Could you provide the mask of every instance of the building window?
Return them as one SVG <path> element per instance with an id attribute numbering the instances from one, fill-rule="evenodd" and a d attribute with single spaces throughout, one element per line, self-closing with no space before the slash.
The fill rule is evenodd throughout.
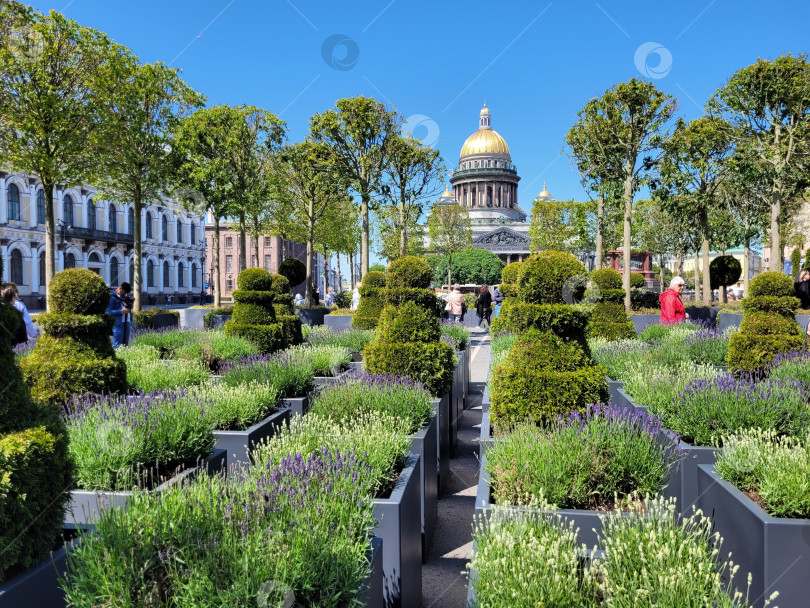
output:
<path id="1" fill-rule="evenodd" d="M 183 224 L 182 222 L 178 217 L 177 222 L 177 242 L 179 243 L 183 243 Z"/>
<path id="2" fill-rule="evenodd" d="M 178 264 L 178 287 L 185 287 L 184 280 L 184 264 L 180 261 Z"/>
<path id="3" fill-rule="evenodd" d="M 267 247 L 271 247 L 271 237 L 264 236 L 264 246 Z"/>
<path id="4" fill-rule="evenodd" d="M 45 265 L 45 255 L 44 251 L 39 254 L 39 286 L 44 288 L 45 284 L 45 276 L 46 272 Z"/>
<path id="5" fill-rule="evenodd" d="M 127 226 L 129 235 L 134 235 L 134 210 L 131 206 L 128 209 L 128 219 Z"/>
<path id="6" fill-rule="evenodd" d="M 65 269 L 72 269 L 76 267 L 76 259 L 74 253 L 67 253 L 65 257 L 65 261 L 64 266 Z"/>
<path id="7" fill-rule="evenodd" d="M 147 265 L 147 286 L 151 288 L 155 286 L 154 275 L 154 264 L 153 260 L 148 260 Z"/>
<path id="8" fill-rule="evenodd" d="M 231 236 L 227 236 L 226 239 L 226 246 L 227 248 L 231 248 L 233 245 L 233 239 Z"/>
<path id="9" fill-rule="evenodd" d="M 7 189 L 8 211 L 8 220 L 20 220 L 20 193 L 18 187 L 14 184 L 9 184 Z"/>
<path id="10" fill-rule="evenodd" d="M 163 288 L 167 288 L 171 286 L 170 277 L 170 269 L 168 261 L 164 261 L 163 268 Z M 165 220 L 165 215 L 164 218 Z"/>
<path id="11" fill-rule="evenodd" d="M 265 254 L 264 259 L 264 269 L 268 271 L 269 272 L 271 268 L 271 255 L 267 254 Z"/>
<path id="12" fill-rule="evenodd" d="M 89 199 L 87 205 L 87 227 L 91 229 L 96 229 L 97 224 L 96 221 L 96 207 L 95 202 L 91 199 Z"/>
<path id="13" fill-rule="evenodd" d="M 69 195 L 65 195 L 63 201 L 63 208 L 64 222 L 69 226 L 74 226 L 74 207 L 72 197 Z"/>
<path id="14" fill-rule="evenodd" d="M 257 260 L 254 254 L 251 257 L 251 268 L 256 268 L 257 266 Z"/>
<path id="15" fill-rule="evenodd" d="M 169 239 L 168 223 L 168 219 L 166 215 L 163 215 L 162 218 L 162 240 L 167 243 Z"/>
<path id="16" fill-rule="evenodd" d="M 231 255 L 227 255 L 226 258 L 226 272 L 232 272 L 233 260 L 233 256 Z"/>
<path id="17" fill-rule="evenodd" d="M 88 262 L 90 263 L 97 264 L 101 263 L 100 255 L 96 252 L 94 252 L 90 254 Z"/>
<path id="18" fill-rule="evenodd" d="M 153 239 L 153 225 L 151 212 L 147 212 L 145 220 L 146 224 L 146 239 Z"/>
<path id="19" fill-rule="evenodd" d="M 37 194 L 36 203 L 37 201 L 37 223 L 42 224 L 46 224 L 46 203 L 43 189 L 40 189 Z"/>
<path id="20" fill-rule="evenodd" d="M 116 206 L 110 203 L 108 213 L 109 217 L 108 220 L 109 232 L 116 233 L 118 232 L 117 227 L 117 211 Z"/>
<path id="21" fill-rule="evenodd" d="M 232 290 L 233 286 L 233 282 L 232 279 L 228 279 L 227 282 L 227 288 L 229 291 Z"/>
<path id="22" fill-rule="evenodd" d="M 196 242 L 196 234 L 197 228 L 196 223 L 192 223 L 190 229 L 190 244 L 195 246 Z"/>
<path id="23" fill-rule="evenodd" d="M 119 263 L 117 259 L 111 257 L 110 262 L 110 287 L 117 287 L 119 284 Z"/>
<path id="24" fill-rule="evenodd" d="M 197 288 L 198 286 L 197 268 L 196 265 L 192 264 L 191 269 L 191 284 L 192 288 Z"/>
<path id="25" fill-rule="evenodd" d="M 23 268 L 23 260 L 22 253 L 19 249 L 15 249 L 11 252 L 10 275 L 10 282 L 20 285 L 24 285 Z"/>

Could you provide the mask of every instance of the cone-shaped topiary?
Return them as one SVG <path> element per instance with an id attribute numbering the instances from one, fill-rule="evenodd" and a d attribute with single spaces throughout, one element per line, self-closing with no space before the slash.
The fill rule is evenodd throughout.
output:
<path id="1" fill-rule="evenodd" d="M 358 329 L 375 329 L 384 304 L 382 296 L 382 291 L 386 284 L 386 275 L 378 271 L 369 271 L 364 277 L 359 291 L 361 296 L 359 306 L 352 319 L 352 327 Z"/>
<path id="2" fill-rule="evenodd" d="M 251 268 L 241 272 L 237 280 L 238 289 L 233 294 L 235 304 L 231 320 L 225 323 L 225 335 L 234 335 L 243 337 L 251 341 L 263 355 L 286 347 L 286 341 L 283 324 L 276 321 L 275 296 L 273 289 L 273 279 L 268 271 L 258 268 Z"/>
<path id="3" fill-rule="evenodd" d="M 92 271 L 84 269 L 69 269 L 55 275 L 49 287 L 48 298 L 53 312 L 40 314 L 37 320 L 43 332 L 32 353 L 20 362 L 24 377 L 35 400 L 44 403 L 64 403 L 73 395 L 84 393 L 118 393 L 127 391 L 126 364 L 116 357 L 110 337 L 114 319 L 105 314 L 109 298 L 109 290 L 101 277 Z"/>
<path id="4" fill-rule="evenodd" d="M 278 274 L 271 274 L 272 283 L 271 288 L 274 298 L 274 308 L 276 316 L 276 320 L 283 325 L 284 332 L 287 345 L 296 345 L 303 343 L 302 328 L 302 324 L 301 320 L 295 313 L 293 297 L 290 291 L 290 283 L 288 279 L 282 275 Z"/>
<path id="5" fill-rule="evenodd" d="M 778 354 L 802 348 L 803 340 L 800 327 L 795 320 L 795 313 L 801 302 L 793 296 L 793 283 L 790 277 L 777 272 L 764 272 L 752 279 L 749 288 L 749 297 L 745 298 L 742 303 L 744 310 L 743 318 L 738 332 L 731 335 L 727 353 L 728 367 L 736 372 L 750 372 L 765 369 Z"/>
<path id="6" fill-rule="evenodd" d="M 587 332 L 589 338 L 602 338 L 613 341 L 632 338 L 636 335 L 634 325 L 628 318 L 623 303 L 625 291 L 621 288 L 622 278 L 617 270 L 606 268 L 592 272 L 591 277 L 592 288 L 594 295 L 598 294 L 598 302 L 593 308 Z"/>
<path id="7" fill-rule="evenodd" d="M 70 486 L 71 468 L 67 453 L 67 437 L 58 405 L 50 404 L 35 405 L 31 400 L 20 370 L 16 365 L 10 339 L 20 322 L 19 316 L 12 306 L 0 301 L 0 371 L 0 386 L 4 387 L 0 401 L 0 548 L 0 583 L 5 579 L 10 569 L 29 566 L 43 558 L 51 551 L 61 533 L 68 494 L 63 490 Z M 0 276 L 2 276 L 2 260 L 0 260 Z"/>

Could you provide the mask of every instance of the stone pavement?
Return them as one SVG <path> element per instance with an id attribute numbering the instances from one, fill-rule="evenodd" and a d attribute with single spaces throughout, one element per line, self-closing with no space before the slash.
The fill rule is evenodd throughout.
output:
<path id="1" fill-rule="evenodd" d="M 478 445 L 481 417 L 481 402 L 487 374 L 490 356 L 490 341 L 488 332 L 471 327 L 472 356 L 470 393 L 471 405 L 464 413 L 459 429 L 456 457 L 450 461 L 450 476 L 448 484 L 438 501 L 438 518 L 433 542 L 428 551 L 428 559 L 422 570 L 423 608 L 462 608 L 466 605 L 467 581 L 465 569 L 472 553 L 471 535 L 479 468 Z"/>

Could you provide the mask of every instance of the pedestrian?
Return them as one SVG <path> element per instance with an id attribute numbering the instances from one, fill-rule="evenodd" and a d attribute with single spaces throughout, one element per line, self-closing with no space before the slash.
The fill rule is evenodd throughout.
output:
<path id="1" fill-rule="evenodd" d="M 479 319 L 478 326 L 480 328 L 482 321 L 485 322 L 485 329 L 489 328 L 492 302 L 492 297 L 489 291 L 488 285 L 484 284 L 481 287 L 476 303 L 476 311 Z"/>
<path id="2" fill-rule="evenodd" d="M 500 313 L 501 306 L 503 298 L 499 290 L 499 286 L 496 285 L 493 290 L 494 311 L 493 316 L 494 318 L 498 318 Z"/>
<path id="3" fill-rule="evenodd" d="M 132 310 L 133 302 L 130 294 L 132 290 L 131 285 L 126 282 L 122 282 L 118 287 L 111 291 L 107 314 L 113 317 L 115 321 L 113 328 L 113 347 L 127 346 L 129 341 L 132 319 Z"/>
<path id="4" fill-rule="evenodd" d="M 12 306 L 17 310 L 23 323 L 17 329 L 12 341 L 14 346 L 16 345 L 36 338 L 38 334 L 37 330 L 25 305 L 19 298 L 18 289 L 16 283 L 6 283 L 0 292 L 0 299 Z"/>
<path id="5" fill-rule="evenodd" d="M 681 298 L 684 288 L 684 279 L 679 276 L 674 276 L 670 282 L 669 289 L 660 294 L 659 299 L 661 306 L 660 323 L 665 324 L 677 324 L 689 318 L 689 315 L 685 311 Z"/>
<path id="6" fill-rule="evenodd" d="M 350 308 L 350 310 L 355 311 L 358 309 L 361 297 L 359 289 L 361 288 L 361 282 L 357 282 L 354 289 L 352 294 L 352 298 Z"/>
<path id="7" fill-rule="evenodd" d="M 304 304 L 304 298 L 302 294 L 300 293 L 296 293 L 294 300 L 294 304 L 297 306 L 303 306 Z"/>
<path id="8" fill-rule="evenodd" d="M 460 291 L 460 286 L 456 284 L 452 286 L 452 290 L 447 297 L 447 302 L 445 309 L 449 314 L 450 321 L 453 323 L 460 323 L 462 318 L 463 296 Z"/>
<path id="9" fill-rule="evenodd" d="M 324 304 L 326 307 L 331 309 L 334 305 L 335 296 L 333 287 L 327 287 L 327 292 L 324 300 Z"/>
<path id="10" fill-rule="evenodd" d="M 810 309 L 810 270 L 805 268 L 801 270 L 794 284 L 794 290 L 795 296 L 799 299 L 801 303 L 800 307 L 803 309 Z"/>

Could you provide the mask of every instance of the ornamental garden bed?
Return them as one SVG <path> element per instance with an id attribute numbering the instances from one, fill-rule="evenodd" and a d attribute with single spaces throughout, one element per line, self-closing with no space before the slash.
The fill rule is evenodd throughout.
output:
<path id="1" fill-rule="evenodd" d="M 423 564 L 427 559 L 427 551 L 432 542 L 436 524 L 438 503 L 438 475 L 433 475 L 432 463 L 437 461 L 438 452 L 437 439 L 437 419 L 435 414 L 426 426 L 413 435 L 411 447 L 411 452 L 420 456 L 419 469 L 419 474 L 422 490 L 421 494 L 422 556 Z"/>
<path id="2" fill-rule="evenodd" d="M 262 420 L 243 430 L 214 430 L 213 434 L 216 439 L 215 448 L 227 451 L 229 465 L 244 466 L 251 464 L 250 454 L 257 445 L 274 435 L 283 426 L 287 425 L 292 411 L 286 407 L 271 414 Z"/>

